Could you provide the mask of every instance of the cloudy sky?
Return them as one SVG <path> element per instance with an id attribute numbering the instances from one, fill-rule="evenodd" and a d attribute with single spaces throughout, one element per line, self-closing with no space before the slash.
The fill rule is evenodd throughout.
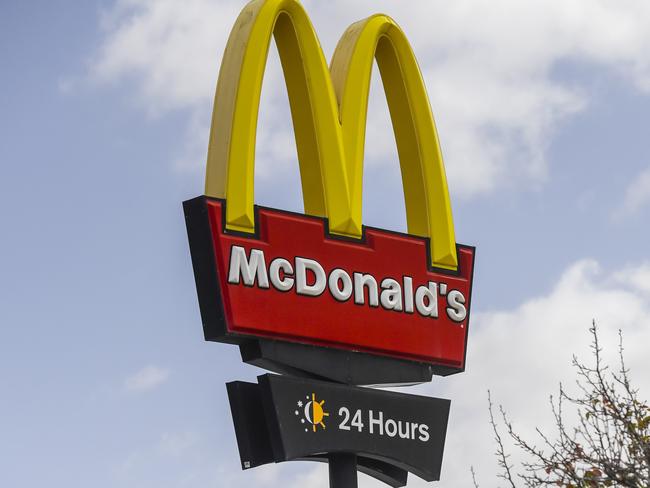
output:
<path id="1" fill-rule="evenodd" d="M 179 488 L 184 487 L 327 487 L 326 467 L 303 463 L 269 466 L 241 473 L 224 383 L 233 380 L 251 380 L 262 371 L 241 364 L 236 347 L 204 342 L 180 202 L 201 194 L 212 100 L 225 39 L 243 2 L 233 0 L 1 1 L 0 8 L 0 331 L 0 485 L 15 487 Z M 304 1 L 328 58 L 347 25 L 378 11 L 391 15 L 403 27 L 412 43 L 425 78 L 445 155 L 458 241 L 478 247 L 467 372 L 412 389 L 453 400 L 441 487 L 471 486 L 470 465 L 474 465 L 482 487 L 498 486 L 486 407 L 488 387 L 524 433 L 550 425 L 547 398 L 562 380 L 571 384 L 570 354 L 588 357 L 588 328 L 593 317 L 599 323 L 609 352 L 614 352 L 616 329 L 623 329 L 630 366 L 647 399 L 650 392 L 650 256 L 650 4 L 645 0 L 477 1 Z M 302 211 L 293 132 L 275 48 L 270 52 L 258 127 L 256 203 Z M 379 83 L 373 85 L 369 109 L 364 204 L 364 223 L 391 229 L 406 229 L 399 171 L 385 100 Z M 381 485 L 362 475 L 362 488 Z M 426 485 L 415 477 L 409 486 Z"/>

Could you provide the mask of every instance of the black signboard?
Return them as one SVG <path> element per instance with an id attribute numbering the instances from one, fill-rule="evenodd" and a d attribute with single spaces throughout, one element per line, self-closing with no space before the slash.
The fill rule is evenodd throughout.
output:
<path id="1" fill-rule="evenodd" d="M 371 474 L 394 486 L 402 486 L 400 471 L 409 471 L 428 481 L 439 479 L 450 404 L 447 400 L 289 377 L 266 374 L 258 377 L 258 385 L 240 382 L 228 383 L 228 390 L 243 467 L 247 468 L 266 463 L 325 456 L 330 453 L 344 452 L 355 453 L 359 456 L 359 466 Z"/>

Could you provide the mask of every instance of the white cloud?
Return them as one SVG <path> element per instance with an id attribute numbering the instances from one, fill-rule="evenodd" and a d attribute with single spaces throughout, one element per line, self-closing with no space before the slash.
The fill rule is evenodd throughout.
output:
<path id="1" fill-rule="evenodd" d="M 560 120 L 583 109 L 591 99 L 587 87 L 563 80 L 557 71 L 561 64 L 576 62 L 616 71 L 642 92 L 650 92 L 650 4 L 643 0 L 609 2 L 605 0 L 541 1 L 521 2 L 517 0 L 434 2 L 422 0 L 408 2 L 365 0 L 352 3 L 339 0 L 330 2 L 305 2 L 327 53 L 331 53 L 340 33 L 352 22 L 381 10 L 393 16 L 404 28 L 412 42 L 424 73 L 440 131 L 452 192 L 468 196 L 491 191 L 500 186 L 544 181 L 547 171 L 545 151 Z M 243 2 L 230 0 L 189 0 L 183 3 L 172 0 L 118 0 L 104 20 L 105 36 L 92 64 L 92 77 L 105 82 L 133 79 L 141 102 L 152 114 L 180 108 L 200 113 L 201 124 L 197 127 L 194 117 L 189 157 L 203 163 L 207 141 L 208 121 L 219 63 L 228 33 Z M 295 158 L 282 77 L 276 66 L 266 78 L 257 152 L 268 177 L 277 174 L 277 167 Z M 395 158 L 389 126 L 375 119 L 388 117 L 375 89 L 370 106 L 369 139 L 373 145 L 368 152 L 368 162 L 383 162 Z"/>
<path id="2" fill-rule="evenodd" d="M 620 217 L 634 214 L 650 204 L 650 168 L 648 168 L 643 171 L 630 183 L 625 192 L 623 201 L 616 215 Z"/>
<path id="3" fill-rule="evenodd" d="M 123 77 L 136 79 L 147 108 L 154 112 L 195 106 L 205 103 L 213 91 L 221 54 L 229 31 L 226 27 L 236 16 L 241 3 L 236 1 L 225 1 L 189 0 L 181 3 L 170 0 L 118 0 L 111 11 L 106 14 L 103 21 L 106 36 L 93 65 L 93 74 L 98 80 L 113 81 Z"/>
<path id="4" fill-rule="evenodd" d="M 625 285 L 633 287 L 633 288 L 646 293 L 650 296 L 650 262 L 646 262 L 635 266 L 630 266 L 615 275 L 616 282 Z"/>
<path id="5" fill-rule="evenodd" d="M 474 315 L 468 346 L 468 368 L 465 373 L 440 380 L 421 388 L 429 393 L 452 399 L 452 410 L 441 486 L 471 486 L 469 467 L 475 465 L 481 487 L 497 486 L 493 436 L 488 422 L 486 390 L 491 389 L 495 403 L 503 403 L 517 429 L 530 439 L 535 439 L 534 427 L 538 426 L 553 435 L 553 422 L 548 403 L 549 394 L 556 394 L 560 381 L 572 392 L 575 376 L 571 364 L 572 355 L 576 354 L 584 361 L 590 361 L 588 328 L 594 318 L 599 326 L 602 343 L 605 347 L 605 358 L 613 367 L 617 365 L 618 328 L 623 329 L 626 359 L 632 371 L 632 379 L 641 389 L 641 396 L 646 398 L 650 390 L 650 379 L 645 373 L 650 366 L 645 344 L 650 343 L 650 268 L 647 263 L 612 274 L 604 273 L 595 261 L 585 260 L 576 263 L 567 269 L 555 287 L 547 295 L 531 299 L 511 310 L 495 311 Z M 518 452 L 512 449 L 512 461 L 516 462 Z"/>
<path id="6" fill-rule="evenodd" d="M 126 378 L 124 382 L 124 390 L 131 392 L 143 392 L 152 390 L 164 383 L 168 379 L 169 371 L 159 367 L 150 365 L 143 368 L 134 374 Z"/>
<path id="7" fill-rule="evenodd" d="M 591 361 L 588 329 L 593 318 L 597 321 L 606 362 L 617 367 L 618 328 L 623 330 L 626 359 L 633 382 L 641 389 L 640 396 L 647 399 L 650 392 L 650 378 L 646 373 L 650 367 L 647 349 L 650 337 L 650 263 L 641 264 L 613 274 L 604 273 L 595 261 L 583 260 L 569 267 L 549 294 L 531 299 L 508 310 L 486 312 L 472 316 L 467 359 L 467 372 L 458 375 L 436 379 L 430 384 L 404 390 L 451 399 L 451 413 L 443 462 L 442 481 L 435 485 L 441 488 L 464 486 L 472 486 L 470 466 L 475 466 L 480 486 L 487 488 L 499 486 L 493 440 L 487 409 L 487 390 L 491 389 L 494 403 L 503 404 L 517 429 L 529 439 L 536 439 L 534 429 L 537 425 L 552 435 L 554 431 L 548 400 L 550 394 L 556 394 L 560 380 L 571 392 L 574 387 L 574 372 L 571 366 L 572 355 L 576 354 L 585 362 Z M 311 480 L 313 487 L 327 487 L 326 472 L 322 467 L 315 467 L 312 472 L 284 486 L 298 488 L 302 480 Z M 384 485 L 366 476 L 360 476 L 360 488 L 380 487 Z M 430 485 L 413 476 L 409 476 L 409 487 L 425 487 Z M 517 451 L 510 449 L 515 464 L 519 458 Z"/>

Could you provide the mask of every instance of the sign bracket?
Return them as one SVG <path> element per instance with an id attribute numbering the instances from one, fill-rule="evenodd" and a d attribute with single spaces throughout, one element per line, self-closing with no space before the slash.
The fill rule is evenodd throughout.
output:
<path id="1" fill-rule="evenodd" d="M 371 355 L 360 352 L 333 348 L 325 348 L 304 344 L 262 339 L 252 339 L 239 345 L 243 362 L 277 373 L 320 380 L 327 380 L 350 385 L 393 385 L 405 386 L 430 382 L 434 374 L 442 376 L 455 373 L 453 369 L 419 362 L 402 360 L 385 356 Z"/>

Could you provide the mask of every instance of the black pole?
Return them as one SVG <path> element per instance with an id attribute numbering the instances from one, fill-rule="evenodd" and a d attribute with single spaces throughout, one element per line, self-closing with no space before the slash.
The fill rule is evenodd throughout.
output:
<path id="1" fill-rule="evenodd" d="M 350 453 L 334 453 L 329 455 L 329 470 L 330 488 L 358 488 L 357 479 L 357 458 L 356 454 Z"/>

